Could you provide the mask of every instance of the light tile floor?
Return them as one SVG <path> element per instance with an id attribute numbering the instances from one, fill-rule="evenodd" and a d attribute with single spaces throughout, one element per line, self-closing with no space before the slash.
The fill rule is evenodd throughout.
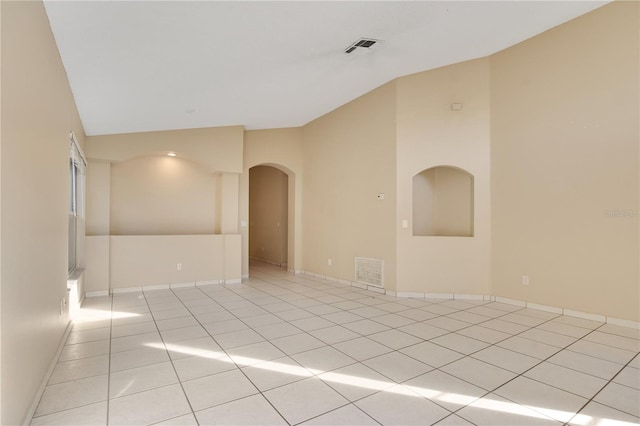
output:
<path id="1" fill-rule="evenodd" d="M 482 301 L 398 299 L 310 277 L 290 275 L 278 268 L 260 264 L 252 266 L 250 279 L 238 285 L 218 285 L 122 294 L 86 300 L 37 408 L 32 424 L 97 425 L 194 425 L 198 424 L 257 425 L 474 425 L 628 425 L 640 423 L 640 336 L 637 330 L 503 304 Z"/>

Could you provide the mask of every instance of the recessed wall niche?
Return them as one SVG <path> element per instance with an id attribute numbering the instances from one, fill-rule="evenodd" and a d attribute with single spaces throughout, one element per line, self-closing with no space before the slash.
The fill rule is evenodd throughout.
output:
<path id="1" fill-rule="evenodd" d="M 472 237 L 474 232 L 473 228 L 474 216 L 474 180 L 473 175 L 463 169 L 451 166 L 438 166 L 424 170 L 413 177 L 413 236 L 443 236 Z"/>

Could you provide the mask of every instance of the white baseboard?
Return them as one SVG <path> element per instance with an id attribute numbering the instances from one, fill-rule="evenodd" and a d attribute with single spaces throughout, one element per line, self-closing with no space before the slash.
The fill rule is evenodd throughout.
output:
<path id="1" fill-rule="evenodd" d="M 70 333 L 72 329 L 73 322 L 70 320 L 67 325 L 54 356 L 49 365 L 46 372 L 30 405 L 23 422 L 23 425 L 30 425 L 38 405 L 41 399 L 48 382 L 49 382 L 51 376 L 56 365 Z"/>
<path id="2" fill-rule="evenodd" d="M 109 294 L 108 290 L 100 290 L 102 291 L 97 291 L 85 292 L 85 297 L 89 298 L 96 297 L 108 296 Z"/>

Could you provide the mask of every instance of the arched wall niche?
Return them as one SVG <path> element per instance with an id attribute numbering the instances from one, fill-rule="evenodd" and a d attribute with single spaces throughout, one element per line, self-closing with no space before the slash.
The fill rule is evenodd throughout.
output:
<path id="1" fill-rule="evenodd" d="M 413 236 L 431 236 L 474 237 L 474 176 L 463 168 L 447 165 L 441 165 L 422 170 L 413 177 Z"/>

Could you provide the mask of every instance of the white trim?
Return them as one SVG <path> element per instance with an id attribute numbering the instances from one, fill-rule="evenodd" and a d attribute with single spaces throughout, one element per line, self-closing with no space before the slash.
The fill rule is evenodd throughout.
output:
<path id="1" fill-rule="evenodd" d="M 594 321 L 605 323 L 607 317 L 603 315 L 594 314 L 586 313 L 578 311 L 563 309 L 563 315 L 579 318 Z"/>
<path id="2" fill-rule="evenodd" d="M 58 362 L 60 356 L 73 326 L 73 322 L 69 320 L 55 354 L 48 367 L 39 386 L 37 391 L 34 396 L 24 419 L 23 425 L 30 425 L 39 403 L 52 374 Z"/>
<path id="3" fill-rule="evenodd" d="M 136 292 L 140 292 L 144 291 L 142 286 L 138 286 L 136 287 L 112 288 L 111 290 L 111 294 L 132 293 Z"/>
<path id="4" fill-rule="evenodd" d="M 527 307 L 527 303 L 523 301 L 508 298 L 500 297 L 496 297 L 496 302 L 512 305 L 521 307 L 525 308 Z"/>
<path id="5" fill-rule="evenodd" d="M 107 296 L 109 295 L 109 291 L 107 290 L 102 290 L 98 291 L 95 291 L 85 292 L 85 297 L 87 298 L 98 297 Z"/>
<path id="6" fill-rule="evenodd" d="M 402 298 L 423 299 L 425 298 L 425 293 L 413 292 L 397 292 L 395 297 Z"/>
<path id="7" fill-rule="evenodd" d="M 454 294 L 452 293 L 425 293 L 425 299 L 454 299 Z"/>
<path id="8" fill-rule="evenodd" d="M 224 281 L 224 284 L 241 284 L 242 282 L 242 280 L 240 279 L 228 279 Z"/>
<path id="9" fill-rule="evenodd" d="M 367 285 L 356 282 L 351 282 L 351 286 L 357 288 L 366 290 L 367 289 Z"/>
<path id="10" fill-rule="evenodd" d="M 458 294 L 454 293 L 454 299 L 457 300 L 487 300 L 485 299 L 486 295 L 464 294 Z"/>
<path id="11" fill-rule="evenodd" d="M 385 294 L 386 292 L 384 288 L 377 287 L 375 286 L 367 285 L 366 288 L 369 291 L 375 292 L 381 294 Z"/>
<path id="12" fill-rule="evenodd" d="M 150 285 L 142 286 L 142 288 L 143 292 L 152 291 L 162 290 L 166 290 L 170 289 L 170 288 L 169 284 L 161 284 L 159 285 Z"/>
<path id="13" fill-rule="evenodd" d="M 527 303 L 526 306 L 528 308 L 561 315 L 563 310 L 564 309 L 551 306 L 538 304 L 534 303 Z"/>
<path id="14" fill-rule="evenodd" d="M 204 280 L 202 281 L 196 281 L 195 284 L 196 287 L 212 285 L 218 285 L 223 284 L 223 281 L 219 280 Z"/>
<path id="15" fill-rule="evenodd" d="M 195 287 L 196 282 L 194 281 L 190 282 L 174 283 L 170 284 L 170 288 L 172 289 L 177 288 L 184 288 Z"/>
<path id="16" fill-rule="evenodd" d="M 635 329 L 640 329 L 640 322 L 615 318 L 611 317 L 606 317 L 606 322 L 609 324 L 625 327 Z"/>

